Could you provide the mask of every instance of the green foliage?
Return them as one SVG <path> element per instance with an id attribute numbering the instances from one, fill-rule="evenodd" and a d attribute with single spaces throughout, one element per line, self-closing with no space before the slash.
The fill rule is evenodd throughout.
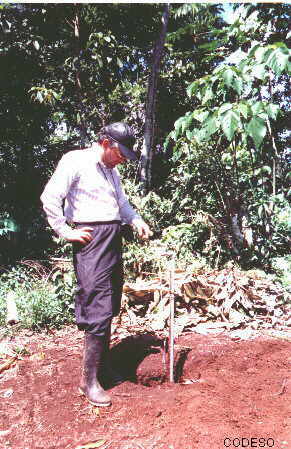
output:
<path id="1" fill-rule="evenodd" d="M 267 126 L 270 120 L 275 120 L 280 112 L 280 106 L 269 101 L 259 101 L 254 98 L 261 92 L 256 86 L 259 78 L 262 85 L 268 86 L 275 76 L 280 76 L 283 72 L 290 73 L 290 66 L 288 62 L 291 52 L 284 43 L 280 42 L 263 47 L 259 44 L 254 44 L 248 53 L 237 51 L 226 59 L 224 63 L 220 65 L 214 70 L 212 75 L 206 75 L 190 84 L 187 89 L 188 97 L 197 97 L 201 106 L 192 113 L 188 112 L 185 116 L 178 119 L 175 124 L 175 129 L 170 136 L 176 140 L 180 136 L 185 135 L 190 140 L 195 138 L 198 143 L 207 142 L 217 133 L 222 130 L 228 141 L 232 142 L 235 136 L 245 140 L 247 134 L 251 137 L 256 147 L 260 147 L 267 133 Z M 240 61 L 235 66 L 229 65 L 236 61 Z"/>
<path id="2" fill-rule="evenodd" d="M 53 282 L 53 290 L 56 300 L 64 307 L 69 311 L 74 309 L 73 298 L 76 286 L 75 274 L 71 266 L 71 269 L 64 271 L 60 269 L 55 270 L 51 277 L 51 281 Z"/>
<path id="3" fill-rule="evenodd" d="M 283 286 L 287 291 L 291 292 L 291 257 L 289 254 L 288 256 L 280 257 L 276 257 L 271 260 L 271 264 L 272 268 L 276 274 L 277 278 L 277 279 Z"/>
<path id="4" fill-rule="evenodd" d="M 221 245 L 221 263 L 228 257 L 233 257 L 243 265 L 259 265 L 268 267 L 270 259 L 277 254 L 285 254 L 288 250 L 288 237 L 285 229 L 281 230 L 277 218 L 288 206 L 286 200 L 288 179 L 286 174 L 287 166 L 285 139 L 287 127 L 287 101 L 285 81 L 290 73 L 290 51 L 284 42 L 268 42 L 267 37 L 272 24 L 263 22 L 262 14 L 244 5 L 237 9 L 237 18 L 231 26 L 211 31 L 217 38 L 216 45 L 202 45 L 201 48 L 216 54 L 219 49 L 223 59 L 212 72 L 196 78 L 187 88 L 187 94 L 192 100 L 192 108 L 175 122 L 173 130 L 166 141 L 166 146 L 174 142 L 173 157 L 175 182 L 182 171 L 182 179 L 188 178 L 191 189 L 187 189 L 187 196 L 194 207 L 200 207 L 203 211 L 213 215 L 216 221 L 216 233 L 217 243 Z M 185 188 L 180 188 L 178 195 L 181 200 L 183 189 L 186 196 Z M 280 84 L 282 94 L 278 95 L 277 85 Z M 204 194 L 205 203 L 201 205 Z"/>
<path id="5" fill-rule="evenodd" d="M 55 271 L 51 279 L 41 279 L 35 273 L 33 268 L 14 267 L 0 276 L 0 325 L 5 327 L 6 311 L 6 297 L 9 292 L 13 291 L 15 294 L 15 299 L 21 327 L 37 330 L 48 326 L 57 328 L 64 324 L 70 323 L 74 321 L 74 316 L 72 312 L 74 308 L 73 303 L 73 294 L 75 285 L 74 278 L 72 273 L 64 273 L 59 271 Z"/>
<path id="6" fill-rule="evenodd" d="M 145 221 L 150 223 L 154 234 L 158 236 L 161 235 L 162 229 L 171 223 L 172 217 L 174 213 L 172 201 L 154 192 L 150 192 L 145 196 L 141 198 L 140 191 L 140 187 L 138 184 L 134 184 L 128 179 L 126 179 L 124 175 L 123 180 L 123 185 L 132 205 L 139 211 Z"/>
<path id="7" fill-rule="evenodd" d="M 17 232 L 19 231 L 19 227 L 15 221 L 15 220 L 12 219 L 7 212 L 5 214 L 5 212 L 1 214 L 0 215 L 0 237 L 7 235 L 11 232 Z"/>
<path id="8" fill-rule="evenodd" d="M 175 18 L 179 18 L 183 16 L 189 15 L 191 14 L 195 19 L 195 15 L 199 10 L 200 5 L 198 5 L 194 3 L 187 3 L 189 4 L 184 4 L 178 8 L 175 12 Z"/>
<path id="9" fill-rule="evenodd" d="M 192 223 L 182 223 L 178 225 L 166 227 L 163 232 L 161 242 L 168 248 L 174 250 L 180 267 L 181 269 L 185 269 L 193 264 L 194 261 L 199 261 L 203 265 L 211 264 L 211 258 L 209 254 L 205 257 L 203 253 L 210 234 L 209 227 L 204 223 L 198 219 L 193 219 Z"/>
<path id="10" fill-rule="evenodd" d="M 123 256 L 126 280 L 134 279 L 143 273 L 158 275 L 159 271 L 167 271 L 169 268 L 169 262 L 174 252 L 176 268 L 192 272 L 202 269 L 209 268 L 208 258 L 192 251 L 193 246 L 196 242 L 192 238 L 195 234 L 190 227 L 185 224 L 166 228 L 162 239 L 158 239 L 145 243 L 141 242 L 137 239 L 133 242 L 124 244 Z M 184 242 L 185 246 L 181 243 L 180 239 Z"/>
<path id="11" fill-rule="evenodd" d="M 124 182 L 130 201 L 150 225 L 154 233 L 153 240 L 144 243 L 137 238 L 131 243 L 125 243 L 123 255 L 127 276 L 135 278 L 140 271 L 156 272 L 161 266 L 165 269 L 168 257 L 160 255 L 171 251 L 175 251 L 177 266 L 182 269 L 193 269 L 217 263 L 217 246 L 213 239 L 211 227 L 202 213 L 192 214 L 191 206 L 195 200 L 197 205 L 197 192 L 191 192 L 190 187 L 194 177 L 183 171 L 183 166 L 177 177 L 175 169 L 160 193 L 151 192 L 142 199 L 138 193 L 138 187 L 125 180 Z M 206 202 L 202 192 L 201 201 Z M 170 193 L 176 188 L 174 196 Z M 168 197 L 164 192 L 170 192 Z"/>
<path id="12" fill-rule="evenodd" d="M 254 243 L 253 252 L 251 259 L 253 263 L 264 265 L 269 268 L 272 264 L 271 260 L 289 253 L 291 222 L 291 210 L 288 203 L 284 197 L 279 194 L 272 197 L 266 195 L 254 196 L 252 203 L 249 205 L 250 223 L 256 232 L 257 237 Z"/>
<path id="13" fill-rule="evenodd" d="M 17 308 L 18 308 L 22 326 L 26 328 L 37 329 L 35 330 L 45 327 L 57 328 L 64 324 L 73 322 L 73 315 L 68 307 L 67 301 L 60 301 L 59 297 L 54 292 L 40 284 L 32 286 L 32 290 L 28 292 L 20 291 L 17 292 L 19 296 L 16 300 Z"/>
<path id="14" fill-rule="evenodd" d="M 34 101 L 38 101 L 39 103 L 43 103 L 47 104 L 54 105 L 56 101 L 61 99 L 61 94 L 59 94 L 53 90 L 52 89 L 48 89 L 44 87 L 33 87 L 28 91 L 31 93 L 31 97 Z"/>

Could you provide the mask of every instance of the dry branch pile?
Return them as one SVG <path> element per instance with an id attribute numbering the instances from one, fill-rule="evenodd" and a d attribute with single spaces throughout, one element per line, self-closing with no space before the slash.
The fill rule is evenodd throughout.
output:
<path id="1" fill-rule="evenodd" d="M 290 312 L 290 302 L 281 286 L 266 278 L 258 271 L 243 272 L 236 268 L 228 268 L 221 270 L 201 273 L 189 273 L 179 270 L 175 270 L 174 283 L 174 288 L 176 307 L 176 318 L 175 322 L 176 336 L 184 330 L 195 329 L 199 323 L 213 323 L 212 327 L 236 328 L 248 325 L 254 329 L 263 328 L 286 328 L 291 325 Z M 135 284 L 124 284 L 123 307 L 119 322 L 122 328 L 128 328 L 128 330 L 139 329 L 162 332 L 168 326 L 169 310 L 169 283 L 167 274 L 163 274 L 158 277 L 141 279 L 137 280 Z"/>
<path id="2" fill-rule="evenodd" d="M 204 268 L 189 271 L 175 270 L 174 279 L 174 289 L 176 309 L 175 328 L 176 337 L 185 330 L 212 329 L 234 329 L 246 327 L 254 329 L 270 328 L 281 330 L 291 329 L 291 311 L 290 296 L 279 284 L 274 282 L 259 270 L 242 271 L 233 267 L 206 272 Z M 150 273 L 141 273 L 143 277 L 138 278 L 135 283 L 125 283 L 123 290 L 123 298 L 121 314 L 114 321 L 116 326 L 116 337 L 129 335 L 133 332 L 154 332 L 162 336 L 168 333 L 168 323 L 170 312 L 169 272 L 161 272 L 157 275 Z M 46 283 L 50 280 L 55 270 L 60 270 L 65 273 L 73 269 L 71 260 L 62 258 L 52 258 L 50 269 L 35 261 L 28 260 L 20 262 L 33 270 L 33 278 L 41 279 Z M 7 323 L 18 322 L 18 317 L 13 292 L 7 298 Z"/>

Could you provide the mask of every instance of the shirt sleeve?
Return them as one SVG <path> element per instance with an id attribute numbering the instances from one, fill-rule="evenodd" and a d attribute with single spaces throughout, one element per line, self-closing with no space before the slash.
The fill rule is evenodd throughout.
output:
<path id="1" fill-rule="evenodd" d="M 68 153 L 60 160 L 54 173 L 46 185 L 44 190 L 40 198 L 43 204 L 43 208 L 46 213 L 49 224 L 57 234 L 61 237 L 68 239 L 72 233 L 72 229 L 66 223 L 66 218 L 63 211 L 63 201 L 66 197 L 69 191 L 71 186 L 77 176 L 75 164 L 71 164 L 69 153 Z"/>
<path id="2" fill-rule="evenodd" d="M 123 223 L 132 224 L 137 220 L 142 220 L 140 216 L 138 214 L 130 204 L 125 194 L 120 181 L 120 176 L 118 171 L 115 167 L 114 172 L 114 176 L 116 180 L 116 182 L 117 188 L 116 188 L 121 219 Z"/>

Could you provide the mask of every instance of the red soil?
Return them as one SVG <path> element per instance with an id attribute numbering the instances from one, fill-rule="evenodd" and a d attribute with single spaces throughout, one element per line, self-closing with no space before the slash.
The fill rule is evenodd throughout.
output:
<path id="1" fill-rule="evenodd" d="M 25 344 L 31 355 L 25 356 L 12 367 L 1 374 L 0 397 L 0 449 L 74 449 L 92 441 L 107 440 L 99 448 L 120 449 L 211 449 L 242 447 L 263 447 L 286 448 L 291 447 L 290 385 L 288 381 L 288 366 L 291 360 L 290 343 L 286 340 L 263 336 L 247 341 L 234 341 L 227 336 L 203 336 L 195 333 L 182 335 L 176 343 L 190 348 L 188 353 L 179 352 L 177 356 L 179 383 L 171 384 L 163 379 L 163 367 L 160 343 L 149 335 L 128 338 L 115 345 L 111 351 L 113 363 L 121 368 L 128 380 L 111 390 L 113 405 L 108 408 L 93 408 L 77 391 L 81 367 L 82 333 L 70 327 L 56 333 L 17 337 L 8 343 L 14 345 Z"/>

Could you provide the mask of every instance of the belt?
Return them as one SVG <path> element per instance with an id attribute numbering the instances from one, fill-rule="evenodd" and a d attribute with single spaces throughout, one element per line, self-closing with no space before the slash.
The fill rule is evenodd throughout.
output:
<path id="1" fill-rule="evenodd" d="M 104 221 L 86 222 L 75 222 L 72 224 L 77 225 L 81 225 L 92 226 L 96 225 L 113 224 L 121 224 L 121 220 L 113 220 L 109 221 Z"/>

